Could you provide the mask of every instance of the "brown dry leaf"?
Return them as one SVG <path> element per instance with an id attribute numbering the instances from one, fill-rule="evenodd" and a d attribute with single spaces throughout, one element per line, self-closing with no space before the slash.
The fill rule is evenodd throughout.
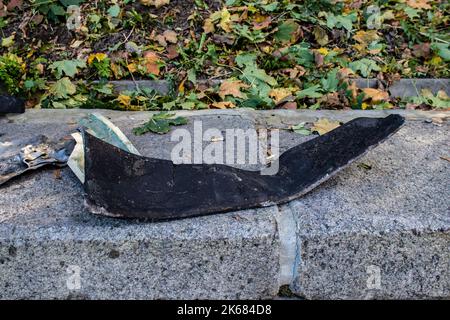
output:
<path id="1" fill-rule="evenodd" d="M 293 110 L 297 109 L 297 103 L 294 101 L 290 101 L 292 102 L 287 102 L 283 104 L 280 108 L 282 109 L 286 109 Z"/>
<path id="2" fill-rule="evenodd" d="M 269 16 L 265 17 L 259 17 L 253 23 L 253 29 L 256 30 L 262 30 L 268 27 L 269 27 L 272 22 L 272 18 Z"/>
<path id="3" fill-rule="evenodd" d="M 170 3 L 170 0 L 140 0 L 140 3 L 147 6 L 156 6 L 154 7 L 158 8 L 165 5 Z"/>
<path id="4" fill-rule="evenodd" d="M 437 93 L 437 97 L 442 100 L 450 100 L 450 98 L 444 90 L 439 90 Z"/>
<path id="5" fill-rule="evenodd" d="M 34 24 L 38 25 L 43 21 L 44 17 L 43 15 L 37 14 L 38 15 L 34 15 L 31 19 L 31 20 Z"/>
<path id="6" fill-rule="evenodd" d="M 148 72 L 155 75 L 159 75 L 160 71 L 158 62 L 160 62 L 160 60 L 158 56 L 155 52 L 149 51 L 148 51 L 144 53 L 144 65 L 147 71 Z"/>
<path id="7" fill-rule="evenodd" d="M 349 78 L 350 75 L 354 75 L 355 73 L 352 69 L 348 68 L 341 68 L 338 72 L 337 77 L 342 80 L 345 79 Z"/>
<path id="8" fill-rule="evenodd" d="M 178 57 L 179 55 L 178 50 L 176 45 L 171 45 L 167 47 L 167 52 L 166 57 L 170 60 L 172 60 Z"/>
<path id="9" fill-rule="evenodd" d="M 366 98 L 370 98 L 373 102 L 378 102 L 385 101 L 389 100 L 389 93 L 385 91 L 377 89 L 371 88 L 364 88 L 363 91 L 365 95 Z"/>
<path id="10" fill-rule="evenodd" d="M 297 79 L 302 76 L 306 73 L 306 69 L 304 67 L 297 65 L 293 68 L 291 68 L 281 69 L 280 71 L 288 75 L 290 79 Z"/>
<path id="11" fill-rule="evenodd" d="M 409 6 L 416 9 L 430 9 L 432 8 L 430 4 L 429 5 L 430 0 L 407 0 L 406 2 L 408 6 Z"/>
<path id="12" fill-rule="evenodd" d="M 61 169 L 58 169 L 54 170 L 53 174 L 55 179 L 60 180 L 62 177 L 61 173 Z"/>
<path id="13" fill-rule="evenodd" d="M 175 31 L 171 30 L 168 30 L 164 31 L 163 35 L 166 41 L 170 43 L 175 44 L 177 43 L 177 33 Z"/>
<path id="14" fill-rule="evenodd" d="M 11 0 L 7 5 L 7 9 L 8 11 L 12 11 L 16 8 L 17 8 L 21 9 L 23 4 L 23 0 Z"/>
<path id="15" fill-rule="evenodd" d="M 315 125 L 311 128 L 311 131 L 315 131 L 319 133 L 319 135 L 322 135 L 326 133 L 335 129 L 340 126 L 340 123 L 336 121 L 331 121 L 325 118 L 321 118 L 316 122 L 312 123 Z"/>
<path id="16" fill-rule="evenodd" d="M 236 107 L 235 104 L 229 101 L 223 101 L 221 102 L 215 102 L 210 106 L 213 108 L 221 109 L 234 108 Z"/>
<path id="17" fill-rule="evenodd" d="M 249 87 L 248 85 L 243 82 L 239 80 L 227 80 L 223 82 L 222 81 L 219 91 L 219 95 L 223 100 L 228 95 L 230 95 L 237 98 L 246 98 L 246 95 L 239 90 L 244 89 L 245 89 Z"/>
<path id="18" fill-rule="evenodd" d="M 212 19 L 208 18 L 204 20 L 204 22 L 203 29 L 206 34 L 210 33 L 214 33 L 215 29 L 214 23 L 213 23 Z"/>
<path id="19" fill-rule="evenodd" d="M 361 30 L 357 32 L 356 33 L 353 37 L 354 40 L 362 44 L 364 44 L 366 45 L 370 43 L 379 39 L 379 37 L 376 30 L 372 30 L 366 31 Z"/>
<path id="20" fill-rule="evenodd" d="M 167 47 L 167 45 L 168 45 L 164 36 L 162 35 L 156 35 L 154 39 L 163 47 Z"/>
<path id="21" fill-rule="evenodd" d="M 292 95 L 292 89 L 288 88 L 275 88 L 277 89 L 272 89 L 269 93 L 269 97 L 271 97 L 277 105 L 280 102 L 284 99 Z"/>
<path id="22" fill-rule="evenodd" d="M 428 58 L 430 55 L 430 47 L 431 49 L 430 43 L 422 43 L 412 46 L 413 50 L 412 52 L 415 57 L 419 57 Z"/>

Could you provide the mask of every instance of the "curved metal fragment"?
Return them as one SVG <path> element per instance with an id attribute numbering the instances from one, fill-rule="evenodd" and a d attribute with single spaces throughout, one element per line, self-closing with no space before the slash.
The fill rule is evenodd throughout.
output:
<path id="1" fill-rule="evenodd" d="M 247 171 L 224 165 L 192 164 L 175 165 L 171 161 L 144 157 L 127 152 L 96 138 L 88 133 L 84 132 L 85 158 L 85 190 L 87 194 L 87 202 L 91 212 L 118 217 L 147 218 L 153 220 L 160 220 L 189 217 L 269 205 L 286 202 L 301 196 L 329 178 L 343 168 L 394 133 L 405 121 L 400 115 L 391 115 L 385 118 L 357 118 L 324 135 L 315 138 L 288 150 L 279 157 L 279 172 L 275 175 L 262 175 L 256 171 Z"/>

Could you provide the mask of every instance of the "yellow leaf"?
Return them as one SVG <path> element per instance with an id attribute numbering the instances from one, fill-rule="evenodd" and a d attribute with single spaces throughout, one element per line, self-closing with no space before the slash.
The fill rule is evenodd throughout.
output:
<path id="1" fill-rule="evenodd" d="M 445 101 L 450 100 L 450 98 L 444 90 L 439 90 L 437 93 L 437 97 L 440 99 Z"/>
<path id="2" fill-rule="evenodd" d="M 353 39 L 361 44 L 366 45 L 370 43 L 379 39 L 379 37 L 376 30 L 372 30 L 366 31 L 361 30 L 357 32 L 356 33 L 353 37 Z"/>
<path id="3" fill-rule="evenodd" d="M 220 22 L 219 24 L 222 29 L 226 32 L 230 32 L 232 31 L 231 24 L 231 15 L 227 9 L 228 8 L 225 8 L 220 11 Z"/>
<path id="4" fill-rule="evenodd" d="M 187 79 L 187 77 L 185 77 L 181 82 L 179 86 L 178 85 L 178 90 L 180 94 L 183 94 L 185 90 L 185 85 L 184 87 L 185 82 Z"/>
<path id="5" fill-rule="evenodd" d="M 156 6 L 154 7 L 158 8 L 162 6 L 170 3 L 170 0 L 140 0 L 140 3 L 147 6 Z"/>
<path id="6" fill-rule="evenodd" d="M 88 64 L 92 64 L 94 61 L 95 60 L 99 61 L 99 62 L 107 58 L 107 55 L 104 53 L 97 53 L 89 55 L 88 60 Z"/>
<path id="7" fill-rule="evenodd" d="M 211 105 L 212 108 L 223 109 L 231 108 L 235 108 L 236 106 L 231 102 L 227 101 L 224 101 L 220 102 L 216 102 Z"/>
<path id="8" fill-rule="evenodd" d="M 156 53 L 151 51 L 147 51 L 144 55 L 144 65 L 148 73 L 156 75 L 159 75 L 160 71 L 159 69 L 160 67 L 159 62 L 160 64 L 160 59 Z"/>
<path id="9" fill-rule="evenodd" d="M 430 4 L 427 2 L 430 2 L 430 0 L 407 0 L 406 2 L 408 6 L 409 6 L 416 9 L 430 9 L 432 8 Z"/>
<path id="10" fill-rule="evenodd" d="M 284 99 L 292 95 L 292 89 L 290 88 L 275 88 L 277 89 L 272 89 L 269 93 L 269 97 L 271 97 L 277 104 Z"/>
<path id="11" fill-rule="evenodd" d="M 117 101 L 121 104 L 127 107 L 131 105 L 131 97 L 126 95 L 125 95 L 122 94 L 118 96 Z"/>
<path id="12" fill-rule="evenodd" d="M 436 55 L 430 60 L 430 62 L 429 63 L 434 66 L 439 66 L 442 62 L 442 58 Z"/>
<path id="13" fill-rule="evenodd" d="M 3 38 L 1 42 L 1 46 L 4 47 L 11 47 L 14 43 L 14 39 L 15 35 L 13 34 L 9 37 Z"/>
<path id="14" fill-rule="evenodd" d="M 312 127 L 311 131 L 315 131 L 319 133 L 319 135 L 322 135 L 326 133 L 335 129 L 340 126 L 340 123 L 336 121 L 331 121 L 325 118 L 322 118 L 315 122 L 313 127 Z"/>
<path id="15" fill-rule="evenodd" d="M 213 22 L 212 19 L 208 18 L 204 20 L 204 22 L 203 29 L 206 34 L 211 33 L 213 33 L 215 31 L 215 27 Z"/>
<path id="16" fill-rule="evenodd" d="M 377 89 L 371 88 L 365 88 L 362 90 L 364 93 L 366 98 L 369 98 L 374 102 L 386 101 L 389 100 L 389 93 L 385 91 Z"/>
<path id="17" fill-rule="evenodd" d="M 171 30 L 168 30 L 164 31 L 163 35 L 166 41 L 173 44 L 177 43 L 177 33 Z"/>
<path id="18" fill-rule="evenodd" d="M 133 73 L 137 71 L 137 67 L 135 63 L 131 63 L 127 65 L 127 70 L 128 68 L 129 72 Z"/>
<path id="19" fill-rule="evenodd" d="M 243 82 L 239 80 L 227 80 L 222 82 L 219 91 L 219 95 L 223 100 L 228 95 L 230 95 L 237 98 L 246 98 L 246 95 L 240 91 L 243 88 L 248 88 L 249 86 Z"/>
<path id="20" fill-rule="evenodd" d="M 327 48 L 323 48 L 323 47 L 321 48 L 316 51 L 324 56 L 326 56 L 329 52 Z"/>

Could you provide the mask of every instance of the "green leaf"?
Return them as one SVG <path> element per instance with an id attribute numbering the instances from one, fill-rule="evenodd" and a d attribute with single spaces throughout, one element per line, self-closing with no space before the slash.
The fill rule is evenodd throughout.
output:
<path id="1" fill-rule="evenodd" d="M 60 0 L 61 3 L 66 7 L 70 6 L 71 5 L 78 5 L 84 2 L 86 0 Z M 43 0 L 46 1 L 48 0 Z"/>
<path id="2" fill-rule="evenodd" d="M 363 77 L 369 77 L 372 71 L 379 71 L 381 70 L 379 66 L 377 65 L 375 61 L 365 58 L 352 62 L 349 64 L 349 68 L 353 70 L 354 72 L 358 72 L 359 71 Z"/>
<path id="3" fill-rule="evenodd" d="M 165 112 L 160 112 L 160 113 L 153 115 L 148 122 L 144 123 L 142 126 L 134 128 L 132 132 L 136 135 L 142 135 L 148 132 L 152 132 L 160 134 L 166 133 L 170 131 L 170 126 L 174 125 L 175 126 L 187 124 L 187 119 L 183 117 L 179 117 L 173 118 L 175 115 L 171 113 Z"/>
<path id="4" fill-rule="evenodd" d="M 87 63 L 83 60 L 79 59 L 74 59 L 76 60 L 66 60 L 56 61 L 52 63 L 49 67 L 49 68 L 55 72 L 56 79 L 57 78 L 61 78 L 63 73 L 67 76 L 69 77 L 73 77 L 79 72 L 78 68 L 85 68 Z"/>
<path id="5" fill-rule="evenodd" d="M 434 52 L 435 51 L 440 57 L 446 61 L 450 61 L 450 53 L 449 44 L 439 43 L 435 43 L 431 46 Z"/>
<path id="6" fill-rule="evenodd" d="M 120 13 L 121 10 L 119 5 L 116 4 L 112 6 L 107 10 L 108 15 L 114 18 L 118 17 Z"/>
<path id="7" fill-rule="evenodd" d="M 243 71 L 243 75 L 245 79 L 251 83 L 255 83 L 255 80 L 259 80 L 264 82 L 272 86 L 276 86 L 277 85 L 277 81 L 272 77 L 266 74 L 265 70 L 257 68 L 256 66 L 247 66 Z"/>
<path id="8" fill-rule="evenodd" d="M 291 127 L 292 131 L 299 134 L 304 135 L 306 136 L 311 134 L 311 131 L 308 129 L 304 127 L 305 123 L 306 122 L 302 122 L 297 125 L 295 125 Z"/>
<path id="9" fill-rule="evenodd" d="M 296 31 L 298 30 L 299 26 L 295 21 L 289 20 L 288 21 L 282 22 L 278 27 L 278 29 L 274 36 L 275 40 L 279 41 L 280 42 L 289 42 Z"/>
<path id="10" fill-rule="evenodd" d="M 407 14 L 410 19 L 413 19 L 417 17 L 421 17 L 419 15 L 419 10 L 413 9 L 412 7 L 406 6 L 404 9 L 405 13 Z"/>
<path id="11" fill-rule="evenodd" d="M 332 92 L 337 91 L 339 82 L 339 80 L 337 77 L 337 75 L 338 69 L 334 69 L 328 73 L 326 78 L 321 79 L 321 84 L 323 89 L 328 92 Z"/>
<path id="12" fill-rule="evenodd" d="M 333 14 L 332 13 L 327 15 L 327 20 L 326 24 L 330 29 L 337 28 L 343 28 L 347 30 L 347 31 L 351 31 L 352 29 L 352 25 L 357 19 L 357 14 L 358 13 L 354 12 L 348 15 L 337 15 L 337 16 Z"/>
<path id="13" fill-rule="evenodd" d="M 76 86 L 72 83 L 68 77 L 64 77 L 56 82 L 52 85 L 51 85 L 49 89 L 49 93 L 53 95 L 55 98 L 60 99 L 65 99 L 69 97 L 71 95 L 75 94 L 76 90 Z"/>
<path id="14" fill-rule="evenodd" d="M 296 96 L 297 96 L 298 99 L 302 99 L 306 97 L 313 98 L 319 98 L 323 96 L 323 94 L 318 91 L 320 91 L 320 87 L 319 85 L 315 85 L 297 92 Z"/>
<path id="15" fill-rule="evenodd" d="M 258 87 L 261 82 L 265 83 L 271 86 L 277 86 L 277 81 L 266 73 L 265 70 L 258 68 L 256 61 L 256 54 L 240 54 L 235 58 L 236 64 L 240 67 L 245 69 L 242 71 L 243 75 L 242 78 L 246 81 L 253 85 Z"/>
<path id="16" fill-rule="evenodd" d="M 58 16 L 58 15 L 62 16 L 66 14 L 66 12 L 62 6 L 53 4 L 51 5 L 50 6 L 50 10 L 54 15 Z"/>
<path id="17" fill-rule="evenodd" d="M 322 46 L 325 46 L 329 41 L 328 35 L 327 34 L 325 30 L 319 26 L 315 26 L 313 30 L 313 32 L 316 42 Z"/>
<path id="18" fill-rule="evenodd" d="M 242 54 L 238 54 L 240 55 L 236 56 L 235 61 L 238 66 L 242 68 L 243 67 L 251 65 L 256 65 L 256 61 L 257 57 L 255 54 L 251 53 L 246 53 Z"/>

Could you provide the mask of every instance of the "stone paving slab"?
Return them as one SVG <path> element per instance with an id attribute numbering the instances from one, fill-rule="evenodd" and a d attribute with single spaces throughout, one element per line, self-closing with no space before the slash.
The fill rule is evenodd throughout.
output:
<path id="1" fill-rule="evenodd" d="M 435 94 L 440 90 L 444 91 L 448 94 L 450 94 L 450 79 L 423 79 L 417 78 L 419 79 L 401 79 L 388 86 L 387 88 L 391 96 L 397 98 L 420 96 L 422 89 L 429 89 Z M 171 89 L 170 83 L 164 80 L 140 80 L 134 81 L 126 80 L 110 81 L 113 86 L 114 91 L 119 93 L 126 90 L 133 91 L 138 88 L 150 88 L 155 90 L 160 93 L 165 95 L 169 93 Z M 385 87 L 387 85 L 381 83 L 378 79 L 371 78 L 367 79 L 361 78 L 355 78 L 353 80 L 359 88 L 377 88 L 380 86 Z M 203 82 L 209 85 L 216 85 L 220 84 L 220 80 L 206 80 L 198 82 Z"/>
<path id="2" fill-rule="evenodd" d="M 397 110 L 407 118 L 406 124 L 398 133 L 336 176 L 304 197 L 285 205 L 161 223 L 146 223 L 93 216 L 84 209 L 82 187 L 68 168 L 62 170 L 60 179 L 55 178 L 54 169 L 28 174 L 0 189 L 0 299 L 30 298 L 77 298 L 98 299 L 191 298 L 275 298 L 281 285 L 288 284 L 294 293 L 307 298 L 416 298 L 449 297 L 450 230 L 449 173 L 449 139 L 448 112 L 408 112 Z M 189 130 L 194 119 L 201 119 L 205 125 L 221 128 L 285 128 L 302 121 L 314 121 L 322 117 L 345 122 L 357 116 L 385 116 L 387 111 L 338 112 L 324 111 L 289 111 L 219 110 L 178 113 L 189 117 Z M 39 133 L 58 140 L 77 128 L 76 122 L 89 110 L 32 110 L 24 114 L 0 118 L 0 142 L 28 139 Z M 150 113 L 100 111 L 118 125 L 144 155 L 165 158 L 170 156 L 170 136 L 153 134 L 137 137 L 131 134 L 132 127 L 147 120 Z M 280 135 L 282 151 L 308 139 L 283 129 Z M 81 287 L 74 288 L 70 271 L 80 267 Z M 440 126 L 431 123 L 431 118 L 443 120 Z M 370 171 L 361 167 L 360 163 L 371 165 Z"/>

